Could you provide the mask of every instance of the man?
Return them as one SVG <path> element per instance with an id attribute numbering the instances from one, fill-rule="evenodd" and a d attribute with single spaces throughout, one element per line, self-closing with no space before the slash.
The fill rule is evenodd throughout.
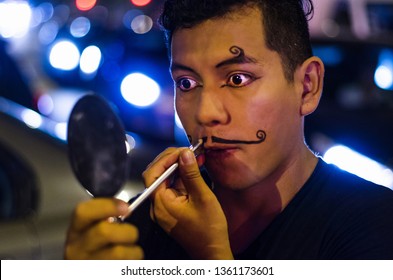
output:
<path id="1" fill-rule="evenodd" d="M 191 151 L 185 148 L 169 148 L 157 157 L 142 175 L 147 187 L 173 163 L 179 162 L 179 173 L 174 180 L 163 183 L 148 202 L 131 214 L 127 224 L 109 223 L 108 217 L 126 214 L 127 205 L 119 201 L 108 199 L 98 199 L 83 203 L 77 207 L 68 236 L 65 254 L 66 258 L 102 258 L 201 259 L 393 259 L 393 192 L 386 188 L 374 185 L 326 164 L 312 153 L 304 142 L 303 128 L 304 117 L 315 110 L 322 94 L 324 66 L 320 59 L 312 55 L 306 17 L 312 15 L 312 2 L 297 0 L 191 1 L 167 0 L 160 20 L 166 32 L 171 61 L 171 72 L 175 85 L 176 109 L 191 143 L 195 144 L 200 138 L 204 141 L 202 154 L 196 159 Z M 203 163 L 212 183 L 206 184 L 199 170 Z"/>

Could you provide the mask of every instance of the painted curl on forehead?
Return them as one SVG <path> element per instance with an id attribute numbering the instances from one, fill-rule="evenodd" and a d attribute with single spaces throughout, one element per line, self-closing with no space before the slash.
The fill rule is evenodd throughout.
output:
<path id="1" fill-rule="evenodd" d="M 232 46 L 229 51 L 233 54 L 237 56 L 237 57 L 242 56 L 244 56 L 244 50 L 241 48 L 236 46 Z"/>
<path id="2" fill-rule="evenodd" d="M 237 46 L 231 46 L 229 50 L 231 54 L 235 55 L 235 57 L 239 59 L 239 61 L 247 62 L 252 63 L 256 62 L 255 60 L 245 55 L 245 51 L 241 48 Z"/>

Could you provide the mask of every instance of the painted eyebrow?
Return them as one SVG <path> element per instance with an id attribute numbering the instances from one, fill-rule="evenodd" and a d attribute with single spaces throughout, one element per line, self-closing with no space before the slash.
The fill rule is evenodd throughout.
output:
<path id="1" fill-rule="evenodd" d="M 226 59 L 218 63 L 215 67 L 217 69 L 228 65 L 241 64 L 251 63 L 255 64 L 259 61 L 258 60 L 252 57 L 245 55 L 237 55 L 239 56 L 232 57 L 228 59 Z M 196 72 L 192 68 L 179 63 L 171 63 L 173 64 L 170 67 L 171 74 L 172 72 L 177 70 L 181 70 L 191 72 Z"/>
<path id="2" fill-rule="evenodd" d="M 229 65 L 251 63 L 256 64 L 257 62 L 258 61 L 254 58 L 246 56 L 236 56 L 238 57 L 233 57 L 225 60 L 219 63 L 215 66 L 216 69 L 219 68 Z M 191 68 L 187 66 L 177 63 L 173 63 L 170 67 L 170 71 L 173 72 L 177 70 L 181 70 L 186 71 L 193 72 L 195 73 L 194 69 Z"/>
<path id="3" fill-rule="evenodd" d="M 233 57 L 225 60 L 219 63 L 214 67 L 216 68 L 220 68 L 229 65 L 239 64 L 243 64 L 250 63 L 255 64 L 257 63 L 257 59 L 244 55 L 238 55 L 240 56 Z"/>

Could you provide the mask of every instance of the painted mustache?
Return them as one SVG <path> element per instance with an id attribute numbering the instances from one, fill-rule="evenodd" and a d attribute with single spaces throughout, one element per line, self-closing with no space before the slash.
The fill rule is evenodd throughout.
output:
<path id="1" fill-rule="evenodd" d="M 266 132 L 262 130 L 258 130 L 256 133 L 256 138 L 258 139 L 252 140 L 230 139 L 226 139 L 214 136 L 211 136 L 211 139 L 213 143 L 232 144 L 258 144 L 264 142 L 266 138 Z M 208 137 L 202 137 L 203 143 L 205 143 L 206 142 Z M 188 139 L 192 140 L 190 135 Z"/>

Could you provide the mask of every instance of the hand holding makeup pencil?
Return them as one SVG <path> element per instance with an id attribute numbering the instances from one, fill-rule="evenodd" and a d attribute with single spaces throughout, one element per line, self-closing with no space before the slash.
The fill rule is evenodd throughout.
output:
<path id="1" fill-rule="evenodd" d="M 216 197 L 204 181 L 199 170 L 198 161 L 201 165 L 203 160 L 203 155 L 196 159 L 193 153 L 188 149 L 183 148 L 179 149 L 170 148 L 165 151 L 150 165 L 143 175 L 145 181 L 145 185 L 149 186 L 162 172 L 175 162 L 179 162 L 178 173 L 172 185 L 168 179 L 152 194 L 151 198 L 152 202 L 151 211 L 152 218 L 170 235 L 195 259 L 233 259 L 232 253 L 230 248 L 226 218 L 220 205 Z"/>

